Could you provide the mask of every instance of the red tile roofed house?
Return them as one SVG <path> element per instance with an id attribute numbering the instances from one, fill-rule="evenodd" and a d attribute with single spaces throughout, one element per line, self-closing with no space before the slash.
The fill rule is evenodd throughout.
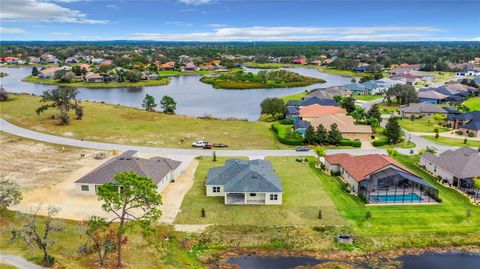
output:
<path id="1" fill-rule="evenodd" d="M 158 69 L 161 70 L 173 70 L 176 62 L 172 61 L 168 61 L 170 62 L 167 62 L 158 66 Z"/>
<path id="2" fill-rule="evenodd" d="M 332 154 L 325 157 L 325 168 L 333 175 L 338 175 L 347 183 L 351 190 L 367 203 L 414 203 L 435 202 L 438 198 L 438 190 L 427 182 L 416 176 L 406 168 L 388 156 L 379 154 L 371 154 L 354 156 L 344 153 L 339 154 Z"/>
<path id="3" fill-rule="evenodd" d="M 308 120 L 324 116 L 338 114 L 346 114 L 346 110 L 342 108 L 335 106 L 324 106 L 317 104 L 312 104 L 312 105 L 301 107 L 300 110 L 299 116 L 304 120 Z"/>
<path id="4" fill-rule="evenodd" d="M 305 59 L 301 58 L 295 58 L 293 61 L 294 64 L 300 64 L 304 65 L 308 63 L 307 62 Z"/>
<path id="5" fill-rule="evenodd" d="M 93 73 L 91 72 L 85 75 L 85 79 L 87 82 L 96 83 L 104 82 L 104 77 L 99 74 Z"/>
<path id="6" fill-rule="evenodd" d="M 106 60 L 102 61 L 99 65 L 100 66 L 105 66 L 112 65 L 113 61 L 112 63 L 112 60 Z"/>
<path id="7" fill-rule="evenodd" d="M 4 60 L 5 62 L 10 63 L 14 63 L 18 60 L 17 59 L 16 57 L 5 57 Z"/>

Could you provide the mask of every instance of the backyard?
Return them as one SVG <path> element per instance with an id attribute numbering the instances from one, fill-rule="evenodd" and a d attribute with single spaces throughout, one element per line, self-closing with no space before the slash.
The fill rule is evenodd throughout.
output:
<path id="1" fill-rule="evenodd" d="M 82 81 L 75 81 L 68 83 L 64 83 L 54 79 L 45 79 L 39 78 L 35 76 L 28 76 L 21 81 L 32 83 L 47 85 L 57 85 L 73 87 L 98 88 L 105 88 L 128 87 L 134 87 L 157 86 L 166 85 L 170 82 L 169 78 L 163 77 L 159 79 L 146 80 L 142 80 L 135 82 L 127 82 L 129 81 L 121 82 L 95 83 L 88 82 Z"/>
<path id="2" fill-rule="evenodd" d="M 398 154 L 395 159 L 419 176 L 435 186 L 440 192 L 441 204 L 429 205 L 401 205 L 379 206 L 367 206 L 357 197 L 341 191 L 341 182 L 313 167 L 313 162 L 310 166 L 317 176 L 322 187 L 328 194 L 344 217 L 352 224 L 355 231 L 362 236 L 376 236 L 373 241 L 383 245 L 379 237 L 390 237 L 390 245 L 403 241 L 403 244 L 418 244 L 439 245 L 446 244 L 456 236 L 465 236 L 463 241 L 480 243 L 480 232 L 478 228 L 480 221 L 480 207 L 471 205 L 466 198 L 454 190 L 437 183 L 432 176 L 414 164 L 418 158 Z M 445 234 L 449 233 L 449 237 L 443 238 L 440 243 L 435 239 L 435 235 Z M 471 208 L 471 219 L 467 221 L 466 214 L 467 208 Z M 372 214 L 372 219 L 366 220 L 365 215 L 368 210 Z"/>
<path id="3" fill-rule="evenodd" d="M 394 102 L 390 103 L 392 104 L 385 103 L 387 102 L 383 102 L 378 104 L 379 106 L 380 112 L 383 114 L 390 114 L 401 111 L 400 110 L 400 105 L 399 105 Z"/>
<path id="4" fill-rule="evenodd" d="M 450 129 L 436 124 L 435 120 L 431 117 L 424 117 L 424 118 L 412 120 L 408 118 L 404 118 L 400 120 L 400 126 L 404 129 L 411 132 L 417 132 L 434 133 L 435 128 L 436 130 L 437 128 L 439 132 L 445 132 L 449 130 Z"/>
<path id="5" fill-rule="evenodd" d="M 252 122 L 231 120 L 201 119 L 146 111 L 134 108 L 91 102 L 83 102 L 85 117 L 81 120 L 74 120 L 73 110 L 71 115 L 72 121 L 68 126 L 58 126 L 55 119 L 50 119 L 51 115 L 57 114 L 57 111 L 50 109 L 39 116 L 35 113 L 35 109 L 40 106 L 40 98 L 28 95 L 16 95 L 10 94 L 11 100 L 1 103 L 0 116 L 14 124 L 34 130 L 56 135 L 88 140 L 135 145 L 184 148 L 191 148 L 191 143 L 196 140 L 205 140 L 211 142 L 228 144 L 229 148 L 240 149 L 283 149 L 289 147 L 278 142 L 268 123 L 264 122 Z"/>
<path id="6" fill-rule="evenodd" d="M 324 190 L 315 176 L 309 168 L 307 163 L 296 162 L 295 157 L 273 157 L 267 159 L 272 161 L 274 169 L 281 179 L 284 191 L 282 206 L 250 205 L 243 205 L 239 206 L 225 205 L 223 197 L 207 197 L 205 193 L 205 180 L 208 174 L 208 169 L 213 167 L 222 166 L 227 158 L 220 158 L 214 163 L 211 158 L 203 158 L 196 172 L 194 185 L 185 198 L 182 204 L 181 211 L 177 216 L 175 223 L 184 224 L 221 224 L 226 225 L 230 224 L 239 225 L 298 225 L 302 224 L 313 225 L 341 225 L 346 223 L 335 207 L 332 201 Z M 206 210 L 206 217 L 201 218 L 201 208 Z M 322 210 L 323 219 L 318 219 L 318 210 Z"/>
<path id="7" fill-rule="evenodd" d="M 464 143 L 464 139 L 459 139 L 447 137 L 444 137 L 440 136 L 440 137 L 436 139 L 435 136 L 433 136 L 423 135 L 422 138 L 426 139 L 435 143 L 436 143 L 449 146 L 460 147 L 480 147 L 480 141 L 472 140 L 468 138 L 467 139 L 467 143 Z"/>

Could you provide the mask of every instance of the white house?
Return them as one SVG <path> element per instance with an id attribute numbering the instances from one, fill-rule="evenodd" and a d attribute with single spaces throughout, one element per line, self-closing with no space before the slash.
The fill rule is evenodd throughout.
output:
<path id="1" fill-rule="evenodd" d="M 145 159 L 136 157 L 136 151 L 131 150 L 112 158 L 75 182 L 76 193 L 88 195 L 96 195 L 97 187 L 109 182 L 114 182 L 115 175 L 120 172 L 128 172 L 132 171 L 141 176 L 145 176 L 151 178 L 158 187 L 158 191 L 161 192 L 170 182 L 174 182 L 180 173 L 179 168 L 181 162 L 167 158 L 159 157 L 154 157 L 149 159 Z"/>

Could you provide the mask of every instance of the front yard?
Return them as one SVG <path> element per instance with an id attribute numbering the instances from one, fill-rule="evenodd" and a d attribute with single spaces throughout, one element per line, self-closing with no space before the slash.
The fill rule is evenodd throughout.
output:
<path id="1" fill-rule="evenodd" d="M 255 205 L 224 205 L 224 197 L 207 197 L 205 193 L 205 181 L 210 167 L 222 166 L 227 158 L 220 158 L 215 162 L 210 157 L 202 159 L 196 172 L 194 185 L 183 201 L 180 212 L 177 216 L 175 223 L 182 224 L 210 224 L 259 225 L 263 226 L 280 225 L 342 225 L 347 223 L 337 210 L 331 199 L 322 187 L 316 176 L 310 169 L 307 163 L 300 163 L 295 161 L 295 157 L 278 157 L 266 158 L 273 162 L 273 167 L 281 179 L 284 191 L 283 200 L 283 205 L 279 206 Z M 201 218 L 201 208 L 205 208 L 207 217 Z M 318 219 L 318 210 L 322 210 L 323 219 Z"/>
<path id="2" fill-rule="evenodd" d="M 437 140 L 434 136 L 420 136 L 425 139 L 426 139 L 435 143 L 449 146 L 462 147 L 480 147 L 480 141 L 478 141 L 472 140 L 467 137 L 467 143 L 465 144 L 463 139 L 457 139 L 448 137 L 444 137 L 440 136 Z"/>
<path id="3" fill-rule="evenodd" d="M 434 119 L 430 117 L 424 117 L 424 118 L 412 120 L 408 118 L 404 118 L 400 120 L 400 126 L 404 129 L 411 132 L 417 132 L 434 133 L 434 129 L 438 129 L 440 133 L 441 132 L 445 132 L 449 130 L 450 129 L 442 126 L 438 125 L 437 125 Z"/>
<path id="4" fill-rule="evenodd" d="M 480 97 L 472 97 L 468 99 L 467 99 L 464 104 L 466 106 L 471 109 L 469 110 L 471 111 L 480 110 Z"/>

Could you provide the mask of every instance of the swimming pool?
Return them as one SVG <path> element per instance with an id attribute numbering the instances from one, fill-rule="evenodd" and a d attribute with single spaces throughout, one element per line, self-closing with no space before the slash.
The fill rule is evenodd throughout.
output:
<path id="1" fill-rule="evenodd" d="M 421 197 L 414 193 L 408 193 L 410 194 L 386 195 L 378 195 L 370 196 L 370 201 L 373 203 L 401 203 L 420 202 L 422 201 Z"/>

